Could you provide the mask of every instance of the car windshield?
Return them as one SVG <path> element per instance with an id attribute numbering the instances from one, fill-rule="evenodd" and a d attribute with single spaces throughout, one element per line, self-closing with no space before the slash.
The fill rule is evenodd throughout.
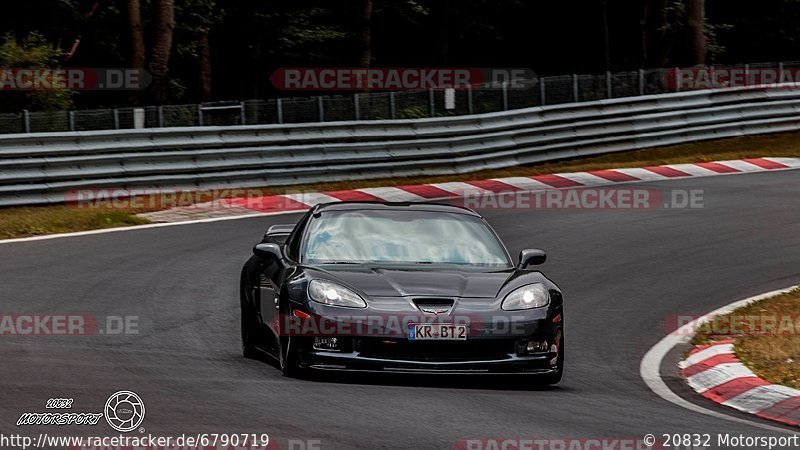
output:
<path id="1" fill-rule="evenodd" d="M 310 223 L 302 248 L 302 261 L 309 264 L 333 264 L 362 263 L 391 264 L 439 264 L 507 268 L 511 266 L 507 253 L 495 235 L 480 218 L 464 214 L 420 211 L 396 211 L 355 210 L 324 212 Z"/>

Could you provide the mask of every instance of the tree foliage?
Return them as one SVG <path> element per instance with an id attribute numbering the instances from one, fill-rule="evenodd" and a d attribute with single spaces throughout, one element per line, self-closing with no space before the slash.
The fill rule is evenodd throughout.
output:
<path id="1" fill-rule="evenodd" d="M 566 0 L 558 2 L 532 2 L 519 0 L 155 0 L 30 0 L 9 3 L 0 17 L 0 34 L 9 33 L 3 43 L 8 53 L 30 53 L 34 61 L 47 47 L 46 64 L 79 67 L 146 67 L 156 75 L 155 91 L 143 94 L 140 102 L 187 102 L 276 96 L 268 77 L 275 68 L 304 66 L 333 67 L 368 65 L 375 67 L 504 67 L 529 68 L 544 75 L 689 65 L 704 61 L 714 64 L 790 60 L 800 51 L 800 0 L 760 0 L 756 9 L 750 0 Z M 79 106 L 103 106 L 131 104 L 131 93 L 91 93 L 74 97 Z M 131 20 L 131 11 L 139 11 L 138 20 Z M 37 99 L 39 108 L 49 104 Z"/>

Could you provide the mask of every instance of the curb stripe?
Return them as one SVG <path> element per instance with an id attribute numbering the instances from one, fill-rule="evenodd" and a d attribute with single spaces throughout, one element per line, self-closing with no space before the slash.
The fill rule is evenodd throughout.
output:
<path id="1" fill-rule="evenodd" d="M 551 187 L 559 188 L 563 188 L 576 187 L 582 186 L 581 184 L 571 180 L 558 175 L 552 174 L 546 175 L 540 175 L 529 177 L 534 180 L 545 184 Z"/>
<path id="2" fill-rule="evenodd" d="M 777 385 L 770 385 L 760 386 L 743 393 L 722 403 L 723 405 L 730 406 L 735 408 L 752 414 L 760 412 L 797 395 L 798 391 L 787 386 Z"/>
<path id="3" fill-rule="evenodd" d="M 743 393 L 760 386 L 770 385 L 772 383 L 755 376 L 753 377 L 748 377 L 738 378 L 713 388 L 701 394 L 703 396 L 718 403 L 722 403 Z"/>
<path id="4" fill-rule="evenodd" d="M 742 160 L 746 162 L 768 170 L 777 169 L 781 169 L 788 168 L 789 166 L 763 158 L 750 158 Z"/>
<path id="5" fill-rule="evenodd" d="M 743 160 L 710 162 L 602 170 L 584 172 L 549 174 L 526 177 L 514 177 L 441 183 L 320 192 L 288 194 L 245 199 L 222 200 L 216 204 L 205 205 L 201 204 L 142 214 L 142 216 L 161 223 L 175 223 L 191 221 L 196 217 L 218 219 L 246 215 L 248 211 L 265 213 L 292 212 L 309 208 L 321 203 L 332 203 L 345 201 L 409 202 L 450 199 L 474 195 L 510 193 L 522 190 L 530 192 L 542 190 L 563 189 L 611 185 L 615 183 L 654 181 L 697 176 L 709 176 L 769 170 L 800 168 L 800 158 L 751 158 Z"/>
<path id="6" fill-rule="evenodd" d="M 734 356 L 736 355 L 726 353 L 714 356 L 703 361 L 686 368 L 682 372 L 683 376 L 687 378 L 691 377 L 699 373 L 712 368 L 720 364 L 731 363 L 737 363 L 740 361 Z"/>
<path id="7" fill-rule="evenodd" d="M 409 185 L 407 186 L 397 186 L 397 188 L 424 199 L 431 199 L 452 197 L 451 193 L 438 188 L 432 185 Z"/>
<path id="8" fill-rule="evenodd" d="M 800 425 L 800 397 L 794 397 L 783 401 L 773 406 L 762 411 L 757 414 L 760 417 L 781 422 L 790 425 Z"/>
<path id="9" fill-rule="evenodd" d="M 643 169 L 650 171 L 668 178 L 688 177 L 691 176 L 690 174 L 670 167 L 664 166 L 648 166 Z"/>
<path id="10" fill-rule="evenodd" d="M 740 171 L 736 169 L 726 165 L 714 162 L 706 162 L 702 163 L 697 163 L 696 165 L 703 168 L 719 173 L 735 173 Z"/>
<path id="11" fill-rule="evenodd" d="M 283 196 L 268 196 L 259 198 L 240 198 L 230 199 L 230 205 L 242 207 L 252 211 L 265 212 L 296 210 L 304 210 L 309 207 L 305 204 Z"/>
<path id="12" fill-rule="evenodd" d="M 325 192 L 325 194 L 335 198 L 342 201 L 381 201 L 381 199 L 377 197 L 364 192 L 359 190 L 344 190 L 342 191 L 333 191 Z"/>
<path id="13" fill-rule="evenodd" d="M 423 201 L 428 199 L 398 187 L 380 187 L 378 188 L 368 188 L 360 189 L 360 191 L 378 198 L 382 201 L 389 202 L 400 202 Z"/>
<path id="14" fill-rule="evenodd" d="M 698 392 L 701 393 L 718 386 L 738 378 L 749 377 L 756 375 L 741 363 L 727 363 L 717 365 L 690 378 L 687 378 L 687 382 Z"/>
<path id="15" fill-rule="evenodd" d="M 520 188 L 503 182 L 498 180 L 481 180 L 477 181 L 472 181 L 466 182 L 469 184 L 483 190 L 490 191 L 496 193 L 513 192 L 521 190 Z"/>
<path id="16" fill-rule="evenodd" d="M 620 182 L 639 181 L 640 178 L 635 177 L 620 171 L 614 170 L 599 170 L 587 172 L 593 175 L 600 177 L 613 182 Z"/>
<path id="17" fill-rule="evenodd" d="M 717 403 L 763 418 L 794 426 L 800 425 L 800 390 L 786 386 L 773 384 L 757 376 L 736 357 L 733 343 L 729 340 L 706 345 L 696 346 L 689 356 L 678 364 L 681 369 L 681 373 L 691 387 L 702 396 Z"/>
<path id="18" fill-rule="evenodd" d="M 694 353 L 679 364 L 680 367 L 684 369 L 701 362 L 712 357 L 723 354 L 733 354 L 734 352 L 732 343 L 722 343 L 715 345 L 709 345 Z"/>
<path id="19" fill-rule="evenodd" d="M 613 182 L 607 179 L 594 175 L 587 172 L 578 172 L 576 173 L 562 173 L 556 174 L 561 177 L 568 179 L 577 183 L 582 186 L 588 186 L 588 187 L 605 185 L 613 183 Z"/>
<path id="20" fill-rule="evenodd" d="M 688 174 L 690 176 L 706 176 L 718 174 L 719 173 L 709 169 L 707 169 L 697 164 L 674 164 L 672 165 L 666 165 L 666 167 Z"/>

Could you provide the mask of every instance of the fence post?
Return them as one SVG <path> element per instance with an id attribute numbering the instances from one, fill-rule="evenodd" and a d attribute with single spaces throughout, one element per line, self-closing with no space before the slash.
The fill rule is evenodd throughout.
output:
<path id="1" fill-rule="evenodd" d="M 75 116 L 75 111 L 70 111 L 68 112 L 69 124 L 69 130 L 71 131 L 75 131 L 76 129 Z"/>
<path id="2" fill-rule="evenodd" d="M 353 94 L 354 109 L 354 113 L 355 119 L 356 121 L 360 120 L 360 95 L 356 92 L 355 94 Z"/>
<path id="3" fill-rule="evenodd" d="M 546 104 L 546 93 L 545 82 L 545 78 L 540 76 L 539 78 L 540 98 L 540 106 L 545 106 Z"/>
<path id="4" fill-rule="evenodd" d="M 158 127 L 162 129 L 165 125 L 165 118 L 164 114 L 163 105 L 159 105 L 157 110 L 158 120 Z"/>
<path id="5" fill-rule="evenodd" d="M 278 124 L 283 124 L 283 105 L 282 98 L 278 98 L 276 102 L 277 112 L 277 116 Z"/>
<path id="6" fill-rule="evenodd" d="M 745 76 L 745 84 L 744 82 L 745 87 L 749 86 L 750 84 L 750 66 L 749 64 L 745 64 L 744 68 Z"/>
<path id="7" fill-rule="evenodd" d="M 120 129 L 120 123 L 119 110 L 115 107 L 113 110 L 113 117 L 115 131 Z"/>
<path id="8" fill-rule="evenodd" d="M 395 91 L 390 91 L 389 96 L 390 118 L 392 119 L 396 119 L 396 95 Z"/>
<path id="9" fill-rule="evenodd" d="M 324 122 L 325 120 L 324 103 L 323 98 L 322 96 L 318 96 L 318 108 L 319 122 Z"/>
<path id="10" fill-rule="evenodd" d="M 606 97 L 607 99 L 611 99 L 613 95 L 612 86 L 612 78 L 611 73 L 610 71 L 606 71 Z"/>
<path id="11" fill-rule="evenodd" d="M 673 69 L 673 73 L 675 82 L 675 92 L 680 92 L 680 88 L 679 71 L 679 67 L 678 69 L 677 67 Z"/>
<path id="12" fill-rule="evenodd" d="M 575 102 L 579 102 L 579 88 L 578 77 L 577 73 L 572 75 L 573 93 L 573 101 Z"/>
<path id="13" fill-rule="evenodd" d="M 640 68 L 638 72 L 639 74 L 639 95 L 644 97 L 645 93 L 645 84 L 644 86 L 645 80 L 645 73 L 644 69 Z"/>
<path id="14" fill-rule="evenodd" d="M 24 133 L 30 133 L 31 131 L 30 118 L 30 112 L 27 110 L 23 110 L 22 114 L 23 122 L 23 127 Z"/>
<path id="15" fill-rule="evenodd" d="M 467 87 L 467 96 L 468 114 L 471 115 L 474 113 L 473 95 L 472 86 L 470 85 L 468 86 Z"/>
<path id="16" fill-rule="evenodd" d="M 503 81 L 502 86 L 502 93 L 503 109 L 504 111 L 508 111 L 509 107 L 508 86 L 508 81 Z"/>
<path id="17" fill-rule="evenodd" d="M 198 125 L 202 127 L 204 124 L 203 110 L 202 105 L 198 104 L 197 110 L 198 114 Z"/>
<path id="18" fill-rule="evenodd" d="M 246 104 L 243 100 L 240 103 L 240 114 L 241 122 L 242 126 L 247 124 L 246 115 Z"/>
<path id="19" fill-rule="evenodd" d="M 779 85 L 783 82 L 784 76 L 783 78 L 784 68 L 784 64 L 783 62 L 779 62 L 779 74 L 777 82 Z"/>
<path id="20" fill-rule="evenodd" d="M 435 96 L 434 91 L 433 89 L 429 89 L 429 109 L 430 117 L 435 117 Z"/>

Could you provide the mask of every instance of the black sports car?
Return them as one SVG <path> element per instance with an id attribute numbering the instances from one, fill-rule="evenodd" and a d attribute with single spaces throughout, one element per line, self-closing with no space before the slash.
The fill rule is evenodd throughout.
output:
<path id="1" fill-rule="evenodd" d="M 559 383 L 564 369 L 564 323 L 562 295 L 558 287 L 541 273 L 526 267 L 545 263 L 546 255 L 542 250 L 523 250 L 516 265 L 491 227 L 476 212 L 455 206 L 424 203 L 398 204 L 347 202 L 317 205 L 305 214 L 297 225 L 272 226 L 243 268 L 241 279 L 241 330 L 244 356 L 253 357 L 265 354 L 276 359 L 286 376 L 298 376 L 312 370 L 324 370 L 407 373 L 528 374 L 545 384 Z"/>

